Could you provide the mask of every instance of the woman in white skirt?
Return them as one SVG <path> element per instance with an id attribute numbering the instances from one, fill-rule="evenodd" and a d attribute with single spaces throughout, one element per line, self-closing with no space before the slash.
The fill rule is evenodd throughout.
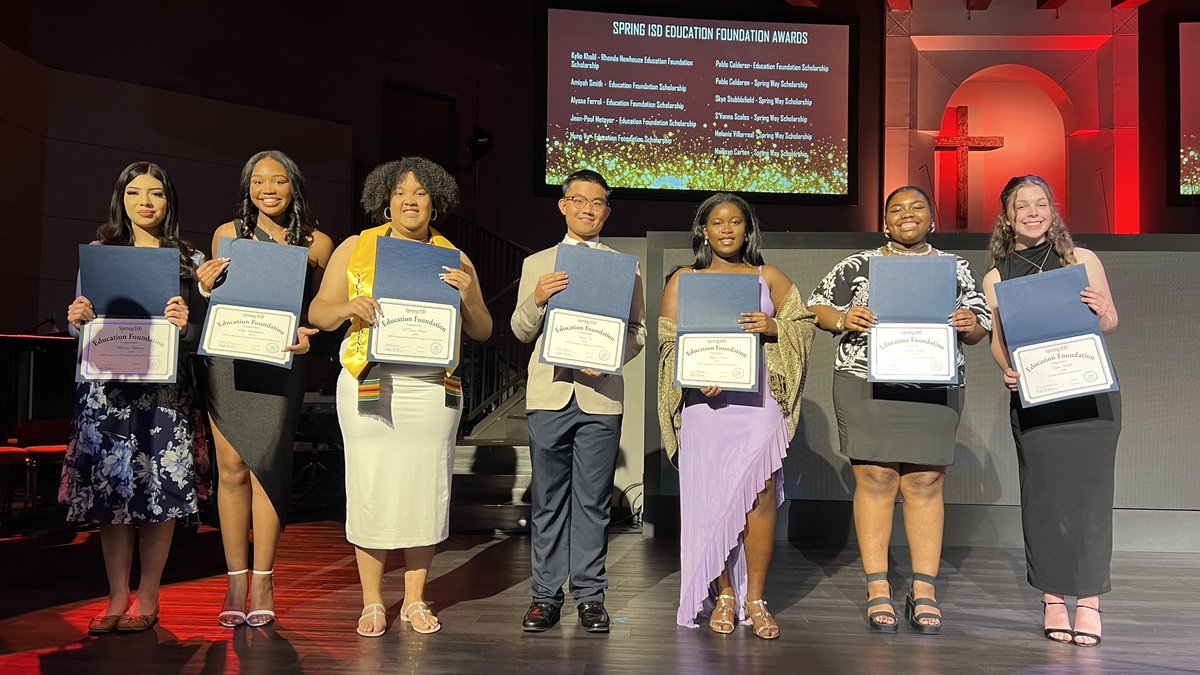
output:
<path id="1" fill-rule="evenodd" d="M 347 538 L 355 547 L 364 605 L 356 632 L 368 638 L 382 635 L 388 626 L 381 584 L 388 550 L 402 549 L 405 555 L 404 596 L 400 617 L 420 633 L 434 633 L 442 627 L 423 599 L 424 588 L 437 543 L 448 537 L 448 510 L 453 457 L 461 411 L 461 391 L 454 376 L 441 368 L 370 363 L 367 354 L 370 331 L 380 315 L 380 306 L 373 296 L 375 251 L 380 237 L 398 238 L 454 249 L 429 223 L 458 203 L 458 188 L 452 176 L 428 159 L 410 157 L 380 165 L 367 177 L 362 197 L 363 208 L 379 225 L 347 239 L 334 251 L 320 289 L 309 309 L 309 322 L 323 330 L 335 330 L 348 320 L 352 322 L 340 354 L 343 367 L 337 386 L 337 407 L 346 453 Z M 493 322 L 483 300 L 474 266 L 463 253 L 460 268 L 446 269 L 439 277 L 461 293 L 461 326 L 468 337 L 482 342 L 490 337 Z"/>

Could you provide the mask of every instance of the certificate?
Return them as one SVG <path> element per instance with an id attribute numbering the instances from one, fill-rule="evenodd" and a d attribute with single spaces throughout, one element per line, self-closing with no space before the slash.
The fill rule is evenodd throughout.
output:
<path id="1" fill-rule="evenodd" d="M 1006 344 L 1013 369 L 1019 373 L 1018 387 L 1022 408 L 1080 396 L 1120 390 L 1098 318 L 1080 299 L 1080 294 L 1089 284 L 1084 265 L 1071 266 L 1001 282 L 994 286 Z"/>
<path id="2" fill-rule="evenodd" d="M 293 353 L 282 349 L 294 342 L 297 326 L 297 317 L 293 312 L 220 304 L 210 305 L 201 341 L 202 352 L 211 356 L 219 356 L 256 361 L 277 365 L 290 364 Z"/>
<path id="3" fill-rule="evenodd" d="M 449 367 L 458 362 L 456 353 L 459 331 L 458 307 L 450 305 L 410 300 L 380 298 L 381 318 L 370 331 L 370 352 L 372 360 L 384 362 Z"/>
<path id="4" fill-rule="evenodd" d="M 873 382 L 930 383 L 953 383 L 957 380 L 956 346 L 954 330 L 947 324 L 907 323 L 885 323 L 872 327 L 869 336 L 869 380 Z"/>
<path id="5" fill-rule="evenodd" d="M 868 341 L 868 382 L 957 385 L 960 381 L 957 364 L 958 346 L 954 331 L 948 321 L 956 306 L 958 257 L 950 255 L 893 257 L 879 256 L 870 258 L 868 272 L 870 288 L 868 306 L 878 321 L 871 329 Z"/>
<path id="6" fill-rule="evenodd" d="M 624 363 L 628 321 L 634 293 L 638 292 L 636 256 L 582 246 L 561 244 L 557 247 L 554 271 L 567 271 L 570 281 L 567 288 L 549 298 L 545 307 L 542 346 L 538 356 L 541 363 L 572 369 L 590 369 L 611 375 L 621 375 Z"/>
<path id="7" fill-rule="evenodd" d="M 1020 373 L 1018 384 L 1023 401 L 1028 405 L 1036 405 L 1053 401 L 1112 390 L 1116 381 L 1102 341 L 1096 334 L 1086 334 L 1076 337 L 1059 339 L 1017 348 L 1012 353 L 1014 370 Z"/>
<path id="8" fill-rule="evenodd" d="M 626 320 L 557 308 L 549 311 L 546 316 L 542 346 L 542 360 L 567 367 L 586 368 L 609 372 L 619 372 L 625 351 Z"/>
<path id="9" fill-rule="evenodd" d="M 737 333 L 695 333 L 679 335 L 676 348 L 676 382 L 683 387 L 701 388 L 713 386 L 732 391 L 757 391 L 759 340 L 758 335 L 741 332 Z"/>
<path id="10" fill-rule="evenodd" d="M 204 356 L 254 361 L 288 369 L 293 365 L 293 353 L 282 349 L 296 342 L 307 268 L 307 250 L 302 247 L 250 240 L 222 238 L 218 245 L 218 255 L 231 258 L 226 272 L 213 289 L 198 350 Z"/>
<path id="11" fill-rule="evenodd" d="M 164 318 L 119 318 L 97 317 L 80 328 L 80 358 L 79 381 L 121 381 L 151 383 L 172 383 L 176 381 L 179 329 Z"/>
<path id="12" fill-rule="evenodd" d="M 461 322 L 460 316 L 461 296 L 459 291 L 438 277 L 447 268 L 458 268 L 462 264 L 460 251 L 417 242 L 381 236 L 376 242 L 375 277 L 372 293 L 381 306 L 382 316 L 369 332 L 368 355 L 371 361 L 426 366 L 436 366 L 452 370 L 458 365 Z"/>

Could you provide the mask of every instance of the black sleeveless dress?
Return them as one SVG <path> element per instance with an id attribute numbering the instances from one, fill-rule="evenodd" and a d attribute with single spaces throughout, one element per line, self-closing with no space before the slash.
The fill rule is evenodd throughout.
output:
<path id="1" fill-rule="evenodd" d="M 260 483 L 275 509 L 282 529 L 287 524 L 287 512 L 292 480 L 293 442 L 303 400 L 307 367 L 306 355 L 294 355 L 291 370 L 263 363 L 225 358 L 206 358 L 207 373 L 205 390 L 209 412 L 213 423 L 229 442 Z M 314 268 L 310 265 L 306 273 L 303 307 L 307 308 L 315 290 L 312 283 Z M 266 235 L 256 228 L 256 240 L 271 241 Z"/>
<path id="2" fill-rule="evenodd" d="M 1018 456 L 1023 530 L 1029 584 L 1046 593 L 1083 597 L 1096 596 L 1110 591 L 1115 454 L 1121 429 L 1121 399 L 1119 391 L 1064 400 L 1022 409 L 1016 392 L 1010 399 L 1010 419 Z M 1010 255 L 997 266 L 1002 281 L 1062 267 L 1061 262 L 1047 243 Z"/>

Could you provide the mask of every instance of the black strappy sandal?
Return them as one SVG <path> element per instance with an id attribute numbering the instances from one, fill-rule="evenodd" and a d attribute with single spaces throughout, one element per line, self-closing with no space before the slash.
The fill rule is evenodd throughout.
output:
<path id="1" fill-rule="evenodd" d="M 888 595 L 868 599 L 866 610 L 866 619 L 873 632 L 892 634 L 898 632 L 898 618 L 892 606 L 890 587 Z M 879 581 L 887 581 L 888 573 L 884 571 L 866 575 L 867 584 Z M 872 613 L 871 609 L 878 606 L 887 606 L 887 610 Z M 877 620 L 881 618 L 891 618 L 891 623 L 884 623 Z"/>
<path id="2" fill-rule="evenodd" d="M 1071 642 L 1075 645 L 1081 647 L 1094 647 L 1099 645 L 1102 640 L 1101 636 L 1096 634 L 1080 631 L 1072 631 L 1072 638 Z M 1097 612 L 1098 615 L 1104 613 L 1097 608 L 1076 603 L 1076 611 L 1080 608 L 1085 608 Z M 1078 641 L 1079 636 L 1095 640 L 1095 642 L 1089 643 L 1082 643 Z"/>
<path id="3" fill-rule="evenodd" d="M 1066 628 L 1045 628 L 1045 617 L 1048 605 L 1061 605 L 1066 606 L 1066 602 L 1047 602 L 1043 600 L 1043 629 L 1045 637 L 1052 641 L 1062 643 L 1072 643 L 1075 634 L 1070 627 Z M 1068 635 L 1067 639 L 1061 639 L 1053 637 L 1055 633 Z"/>
<path id="4" fill-rule="evenodd" d="M 927 635 L 939 635 L 942 630 L 942 615 L 929 612 L 917 613 L 917 607 L 930 607 L 941 610 L 937 600 L 929 598 L 915 598 L 912 588 L 906 598 L 906 617 L 913 630 L 920 634 Z M 913 579 L 914 583 L 918 581 L 934 586 L 937 579 L 932 576 L 913 572 Z M 936 619 L 938 624 L 927 624 L 921 623 L 921 619 Z"/>

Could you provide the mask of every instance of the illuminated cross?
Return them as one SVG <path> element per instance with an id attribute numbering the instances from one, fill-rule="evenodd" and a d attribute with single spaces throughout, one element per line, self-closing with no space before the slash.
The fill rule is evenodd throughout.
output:
<path id="1" fill-rule="evenodd" d="M 968 217 L 968 152 L 973 151 L 987 151 L 1003 147 L 1004 141 L 1003 136 L 968 136 L 968 110 L 966 106 L 956 106 L 957 135 L 951 136 L 938 135 L 935 141 L 935 151 L 947 151 L 952 150 L 956 153 L 957 165 L 956 188 L 956 230 L 966 230 Z"/>

